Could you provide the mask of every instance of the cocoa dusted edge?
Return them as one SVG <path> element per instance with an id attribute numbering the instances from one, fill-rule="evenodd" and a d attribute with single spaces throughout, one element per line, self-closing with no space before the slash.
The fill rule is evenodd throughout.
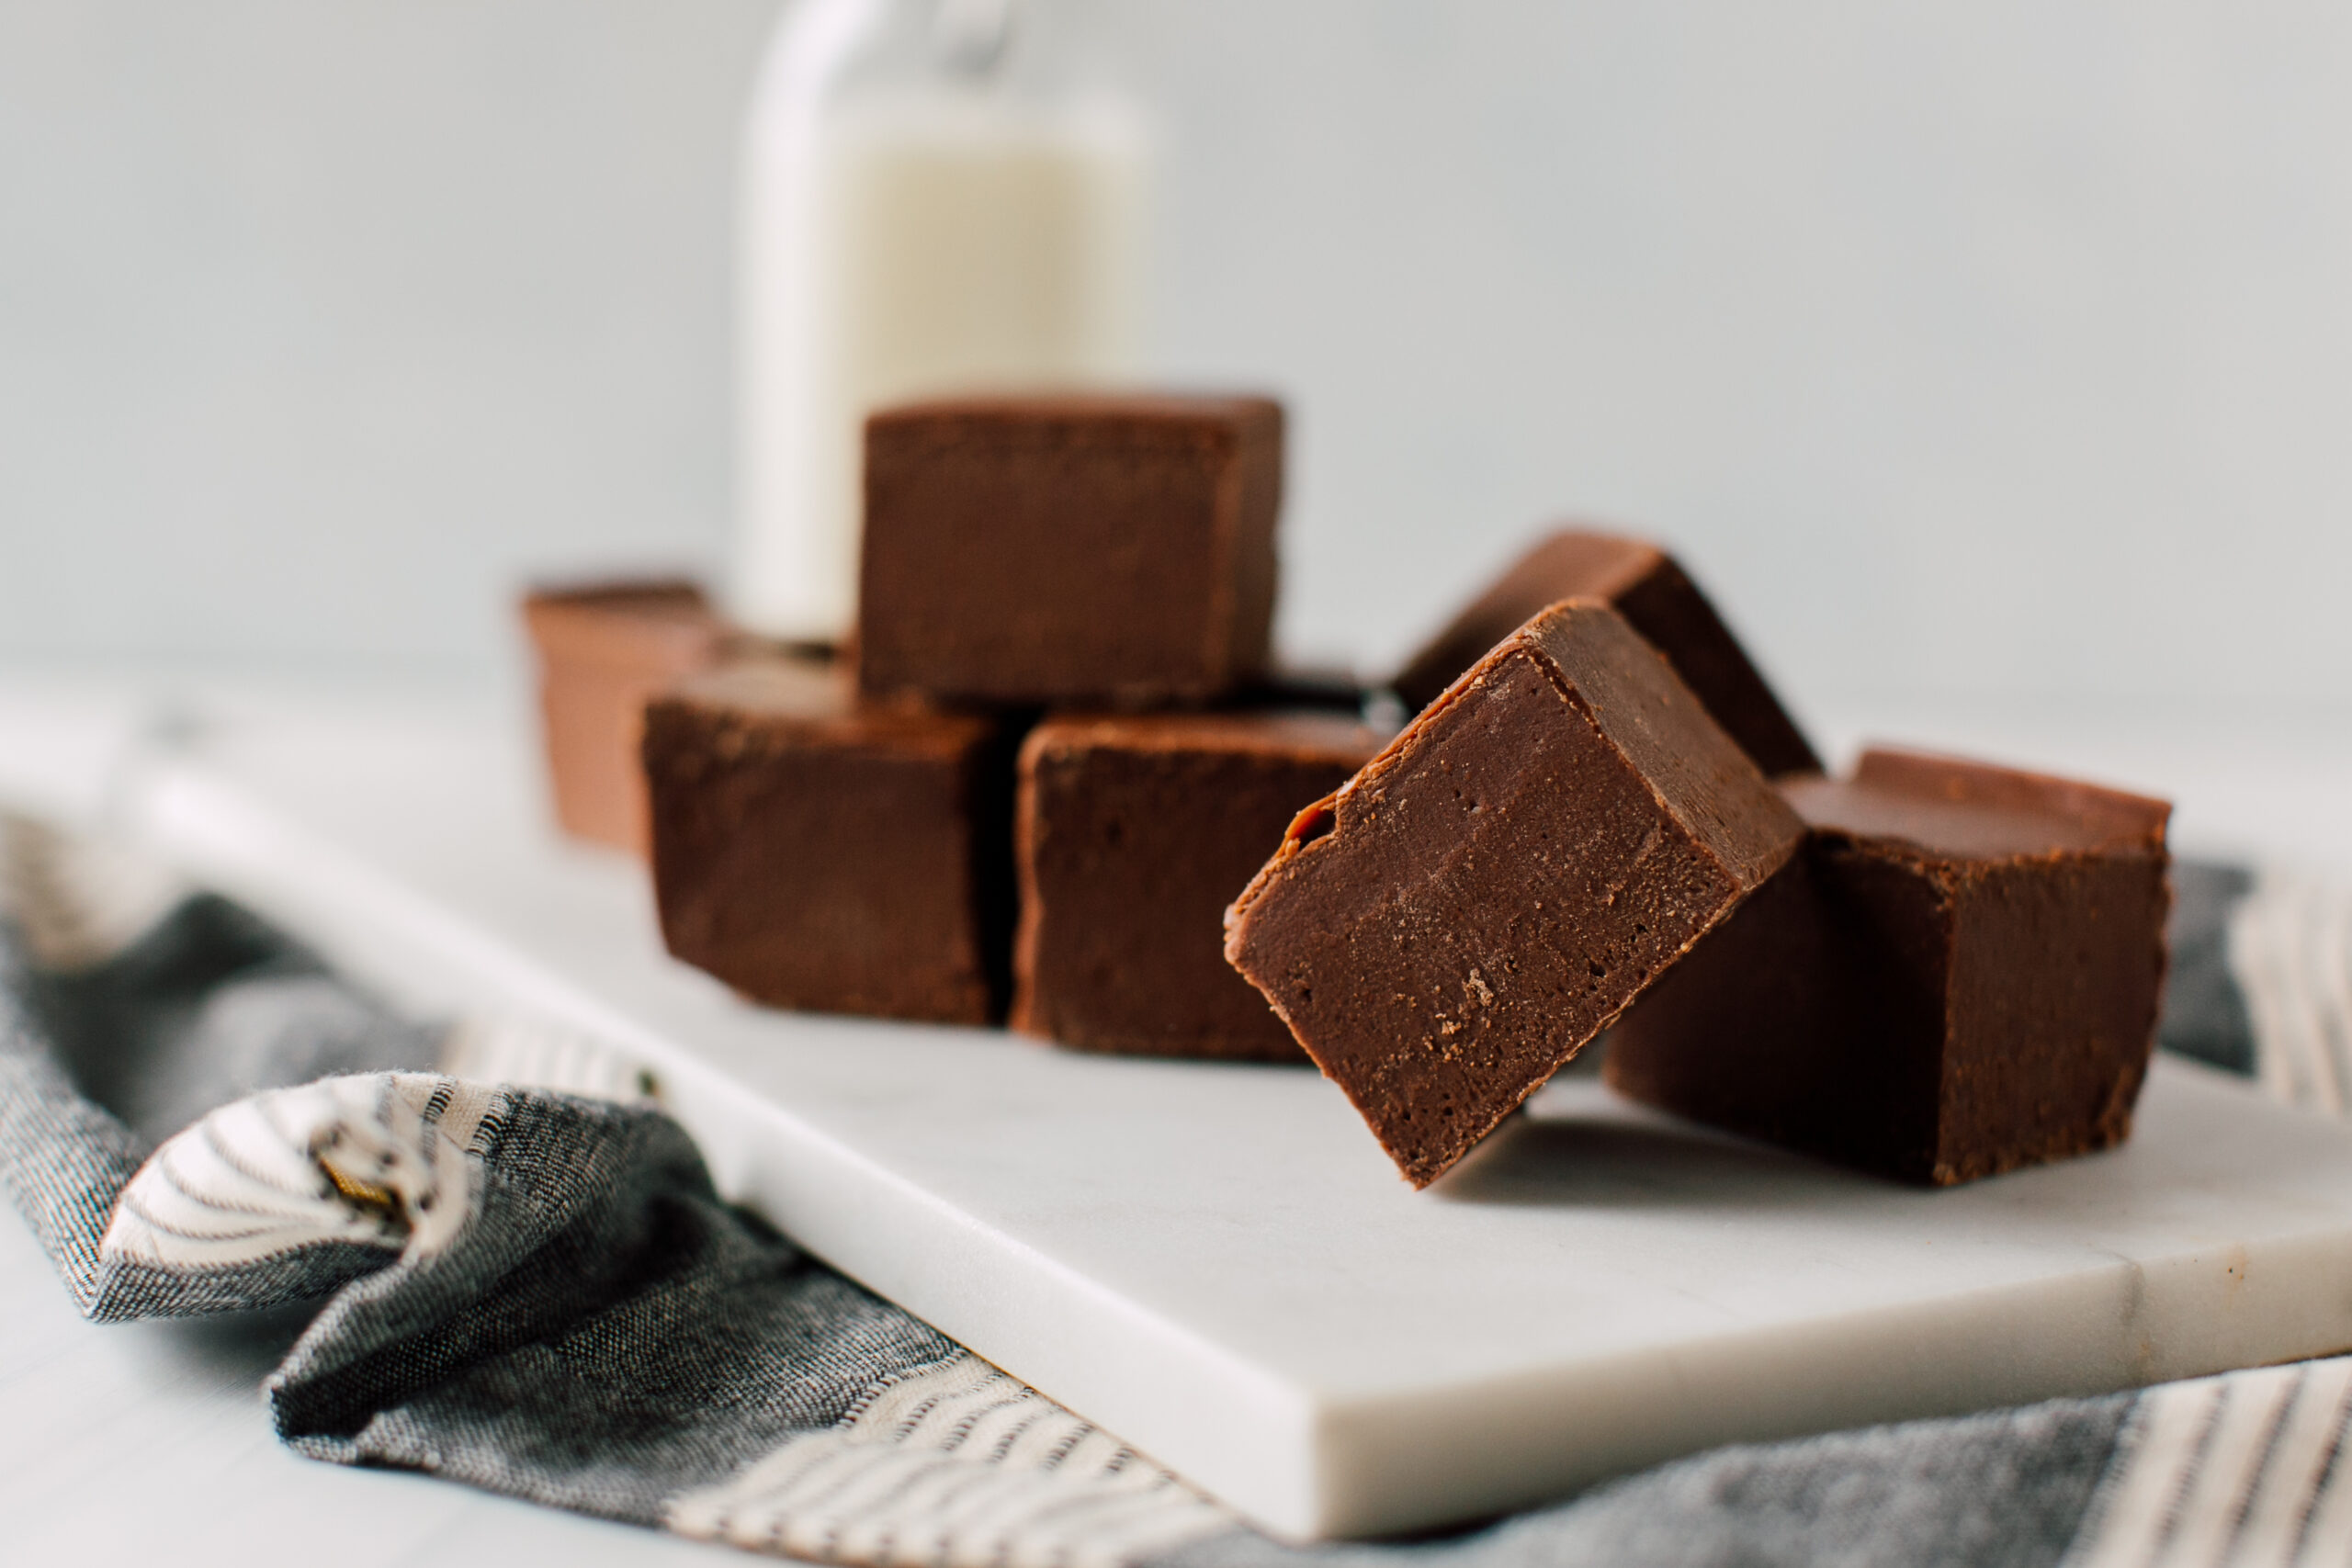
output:
<path id="1" fill-rule="evenodd" d="M 2166 964 L 2168 804 L 2079 782 L 1943 757 L 1873 749 L 1849 779 L 1784 780 L 1781 789 L 1808 826 L 1804 852 L 1648 992 L 1612 1031 L 1605 1070 L 1611 1085 L 1636 1100 L 1895 1179 L 1944 1186 L 2108 1147 L 2124 1141 L 2151 1055 Z"/>
<path id="2" fill-rule="evenodd" d="M 1277 852 L 1227 911 L 1226 955 L 1283 1017 L 1302 1046 L 1349 1097 L 1408 1180 L 1424 1187 L 1454 1164 L 1791 857 L 1804 825 L 1662 657 L 1605 603 L 1582 599 L 1550 607 L 1493 649 L 1342 789 L 1298 815 Z"/>

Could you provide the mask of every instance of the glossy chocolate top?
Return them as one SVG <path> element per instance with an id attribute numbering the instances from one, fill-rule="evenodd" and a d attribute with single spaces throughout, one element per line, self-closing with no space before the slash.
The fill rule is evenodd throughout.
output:
<path id="1" fill-rule="evenodd" d="M 1782 794 L 1814 830 L 1910 843 L 1928 854 L 1957 859 L 2012 859 L 2056 854 L 2163 852 L 2170 807 L 2167 802 L 2050 775 L 1918 752 L 1873 748 L 1863 754 L 1851 779 L 1803 778 L 1782 781 Z"/>
<path id="2" fill-rule="evenodd" d="M 1717 721 L 1768 775 L 1820 771 L 1819 759 L 1730 630 L 1695 583 L 1662 548 L 1639 538 L 1578 527 L 1560 530 L 1543 538 L 1467 606 L 1394 678 L 1394 687 L 1409 708 L 1424 707 L 1520 626 L 1553 604 L 1574 597 L 1606 602 L 1664 656 Z"/>
<path id="3" fill-rule="evenodd" d="M 1548 605 L 1572 596 L 1611 600 L 1663 563 L 1663 552 L 1636 538 L 1571 528 L 1547 536 L 1513 562 L 1442 629 L 1394 678 L 1392 684 L 1411 708 L 1424 707 L 1500 641 Z"/>
<path id="4" fill-rule="evenodd" d="M 1547 610 L 1516 633 L 1503 649 L 1532 653 L 1564 691 L 1574 689 L 1595 720 L 1663 799 L 1672 799 L 1697 835 L 1711 843 L 1742 881 L 1759 879 L 1786 859 L 1794 835 L 1754 762 L 1722 728 L 1663 656 L 1605 603 L 1574 599 Z"/>

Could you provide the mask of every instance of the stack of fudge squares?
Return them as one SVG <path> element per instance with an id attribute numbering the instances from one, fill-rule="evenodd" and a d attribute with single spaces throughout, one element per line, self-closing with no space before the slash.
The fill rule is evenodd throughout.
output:
<path id="1" fill-rule="evenodd" d="M 1263 398 L 1069 397 L 967 399 L 891 410 L 869 421 L 857 634 L 841 656 L 757 643 L 718 625 L 695 642 L 663 633 L 692 612 L 675 584 L 611 585 L 534 594 L 526 609 L 541 653 L 543 708 L 563 822 L 582 820 L 567 799 L 635 804 L 634 831 L 614 806 L 602 841 L 649 848 L 665 940 L 673 952 L 755 1000 L 781 1007 L 1017 1028 L 1086 1051 L 1305 1063 L 1288 1028 L 1222 956 L 1221 915 L 1304 806 L 1335 791 L 1380 749 L 1352 683 L 1269 674 L 1284 438 L 1281 406 Z M 578 635 L 583 619 L 610 628 L 601 644 Z"/>
<path id="2" fill-rule="evenodd" d="M 1362 722 L 1351 685 L 1279 677 L 1269 665 L 1283 457 L 1283 412 L 1270 400 L 1109 395 L 969 399 L 889 410 L 868 422 L 859 625 L 838 658 L 742 637 L 675 583 L 549 592 L 529 601 L 561 818 L 577 833 L 647 849 L 671 952 L 767 1005 L 1014 1028 L 1083 1051 L 1316 1065 L 1343 1090 L 1407 1180 L 1424 1187 L 1454 1167 L 1566 1064 L 1606 1036 L 1606 1079 L 1636 1101 L 1892 1179 L 1942 1186 L 2110 1146 L 2126 1137 L 2154 1036 L 2169 901 L 2165 803 L 2090 784 L 1943 756 L 1873 748 L 1835 778 L 1702 592 L 1671 556 L 1643 540 L 1572 528 L 1541 540 L 1385 684 L 1411 717 L 1393 738 Z"/>

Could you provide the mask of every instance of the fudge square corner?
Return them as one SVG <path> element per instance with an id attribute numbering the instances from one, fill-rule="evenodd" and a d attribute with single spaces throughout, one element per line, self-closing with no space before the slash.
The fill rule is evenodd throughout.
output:
<path id="1" fill-rule="evenodd" d="M 1305 1059 L 1287 1025 L 1223 958 L 1222 914 L 1303 807 L 1335 792 L 1381 749 L 1381 737 L 1350 715 L 1273 709 L 1263 712 L 1048 716 L 1029 733 L 1021 758 L 1014 843 L 1023 893 L 1012 1026 L 1079 1050 L 1298 1063 Z"/>
<path id="2" fill-rule="evenodd" d="M 989 716 L 860 704 L 836 668 L 763 652 L 682 681 L 648 705 L 642 756 L 650 801 L 652 885 L 668 951 L 753 1000 L 773 1007 L 978 1024 L 997 1019 L 1007 986 L 1013 900 L 1010 858 L 1012 727 Z"/>
<path id="3" fill-rule="evenodd" d="M 1611 1032 L 1605 1072 L 1612 1087 L 1638 1101 L 1896 1180 L 1941 1187 L 2110 1147 L 2126 1140 L 2152 1053 L 2167 961 L 2169 803 L 2077 781 L 1950 757 L 1871 748 L 1849 777 L 1781 780 L 1781 790 L 1807 822 L 1807 842 L 1788 867 L 1638 1002 Z"/>
<path id="4" fill-rule="evenodd" d="M 1337 795 L 1305 812 L 1227 915 L 1227 958 L 1265 995 L 1317 1064 L 1345 1091 L 1408 1181 L 1425 1187 L 1456 1162 L 1789 859 L 1803 837 L 1802 821 L 1658 653 L 1605 603 L 1573 599 L 1540 613 L 1469 670 Z"/>

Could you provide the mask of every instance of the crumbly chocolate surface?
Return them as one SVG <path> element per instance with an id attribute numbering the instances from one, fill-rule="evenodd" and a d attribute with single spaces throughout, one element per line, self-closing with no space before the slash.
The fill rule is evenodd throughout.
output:
<path id="1" fill-rule="evenodd" d="M 1623 1093 L 1670 1111 L 1902 1180 L 1949 1185 L 2122 1142 L 2149 1060 L 2165 965 L 2166 804 L 2085 784 L 1945 758 L 1873 750 L 1849 780 L 1784 780 L 1781 790 L 1809 826 L 1804 852 L 1635 1005 L 1611 1034 L 1606 1075 Z"/>
<path id="2" fill-rule="evenodd" d="M 1567 529 L 1550 534 L 1513 564 L 1412 660 L 1392 682 L 1408 708 L 1423 708 L 1504 637 L 1542 609 L 1564 599 L 1584 596 L 1607 602 L 1663 654 L 1715 719 L 1769 775 L 1821 770 L 1820 760 L 1710 602 L 1669 554 L 1644 540 L 1591 530 Z"/>
<path id="3" fill-rule="evenodd" d="M 791 1008 L 979 1024 L 1000 1016 L 1007 981 L 1013 901 L 1009 850 L 1013 729 L 989 717 L 859 705 L 842 671 L 784 659 L 745 660 L 680 683 L 648 707 L 643 760 L 651 795 L 653 874 L 664 939 L 671 952 L 758 1001 Z"/>
<path id="4" fill-rule="evenodd" d="M 1305 1054 L 1262 997 L 1224 962 L 1222 914 L 1272 852 L 1299 811 L 1336 790 L 1379 750 L 1379 738 L 1359 723 L 1324 712 L 1049 716 L 1032 730 L 1023 748 L 1015 839 L 1023 894 L 1012 1027 L 1087 1051 L 1304 1063 Z"/>
<path id="5" fill-rule="evenodd" d="M 652 693 L 679 676 L 707 667 L 722 658 L 731 634 L 695 584 L 680 580 L 644 580 L 537 591 L 525 597 L 522 611 L 537 653 L 544 748 L 559 824 L 569 835 L 643 855 L 648 842 L 647 805 L 639 755 L 644 703 Z"/>
<path id="6" fill-rule="evenodd" d="M 1132 706 L 1204 702 L 1257 679 L 1265 669 L 1275 589 L 1275 527 L 1282 489 L 1283 415 L 1269 400 L 1104 396 L 967 399 L 883 411 L 868 421 L 857 668 L 868 694 L 912 693 L 949 703 Z"/>
<path id="7" fill-rule="evenodd" d="M 1316 1062 L 1344 1089 L 1408 1180 L 1424 1186 L 1446 1170 L 1788 859 L 1804 833 L 1800 820 L 1658 654 L 1605 604 L 1575 600 L 1544 612 L 1495 648 L 1336 795 L 1306 811 L 1227 916 L 1227 958 L 1271 1000 Z"/>

